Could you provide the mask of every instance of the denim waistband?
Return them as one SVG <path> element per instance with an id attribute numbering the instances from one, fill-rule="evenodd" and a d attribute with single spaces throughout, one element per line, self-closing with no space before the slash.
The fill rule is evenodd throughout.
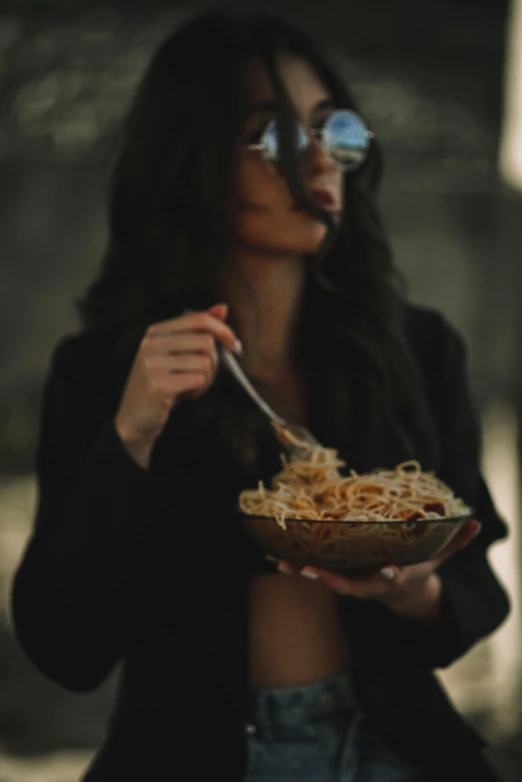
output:
<path id="1" fill-rule="evenodd" d="M 281 734 L 287 734 L 293 729 L 304 729 L 318 722 L 330 719 L 336 715 L 343 715 L 360 710 L 360 705 L 354 691 L 350 673 L 344 673 L 307 684 L 290 687 L 252 689 L 250 694 L 249 713 L 250 733 L 274 737 Z"/>

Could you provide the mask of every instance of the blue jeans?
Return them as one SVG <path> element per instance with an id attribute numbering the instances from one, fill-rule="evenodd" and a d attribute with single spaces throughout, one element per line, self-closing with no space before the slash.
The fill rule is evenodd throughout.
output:
<path id="1" fill-rule="evenodd" d="M 345 674 L 309 684 L 295 687 L 260 689 L 252 693 L 252 722 L 247 725 L 249 757 L 248 770 L 243 782 L 359 782 L 422 782 L 423 778 L 419 771 L 400 760 L 381 743 L 370 726 L 353 692 L 350 674 Z"/>

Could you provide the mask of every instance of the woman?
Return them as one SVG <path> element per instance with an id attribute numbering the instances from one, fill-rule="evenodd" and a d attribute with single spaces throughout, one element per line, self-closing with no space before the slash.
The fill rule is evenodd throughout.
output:
<path id="1" fill-rule="evenodd" d="M 16 575 L 13 592 L 13 620 L 19 642 L 37 667 L 64 688 L 81 693 L 98 687 L 122 660 L 119 694 L 106 739 L 85 780 L 208 779 L 396 782 L 404 780 L 495 779 L 482 754 L 483 743 L 454 711 L 430 671 L 449 664 L 503 622 L 509 602 L 486 562 L 487 546 L 506 534 L 479 471 L 478 434 L 466 387 L 463 341 L 438 313 L 408 305 L 400 291 L 374 199 L 382 168 L 378 144 L 341 79 L 305 34 L 278 19 L 231 6 L 196 18 L 170 37 L 154 56 L 131 108 L 114 173 L 108 250 L 99 277 L 79 304 L 84 328 L 57 345 L 46 384 L 37 459 L 39 502 L 35 529 Z M 279 448 L 268 423 L 219 365 L 220 345 L 237 352 L 244 367 L 270 402 L 291 419 L 308 425 L 323 443 L 337 448 L 349 466 L 362 471 L 415 458 L 438 473 L 477 513 L 442 560 L 353 580 L 308 570 L 304 575 L 267 561 L 235 519 L 238 492 L 279 471 Z"/>

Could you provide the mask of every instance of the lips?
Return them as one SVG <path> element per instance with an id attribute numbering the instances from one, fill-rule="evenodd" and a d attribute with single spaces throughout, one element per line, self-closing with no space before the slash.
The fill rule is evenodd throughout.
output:
<path id="1" fill-rule="evenodd" d="M 329 190 L 325 189 L 318 188 L 312 190 L 310 194 L 317 203 L 321 207 L 330 211 L 336 211 L 337 209 L 336 200 L 333 195 Z"/>

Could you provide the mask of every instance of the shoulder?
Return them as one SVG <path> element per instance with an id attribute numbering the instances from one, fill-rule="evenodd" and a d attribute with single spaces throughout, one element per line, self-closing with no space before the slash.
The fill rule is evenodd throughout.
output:
<path id="1" fill-rule="evenodd" d="M 77 332 L 63 335 L 55 345 L 52 354 L 52 363 L 56 364 L 60 367 L 67 366 L 100 360 L 103 349 L 103 338 L 100 333 L 90 332 Z"/>
<path id="2" fill-rule="evenodd" d="M 106 334 L 99 332 L 79 332 L 64 335 L 55 345 L 51 353 L 50 366 L 50 371 L 64 377 L 83 377 L 95 375 L 102 372 L 110 361 L 110 352 Z"/>

